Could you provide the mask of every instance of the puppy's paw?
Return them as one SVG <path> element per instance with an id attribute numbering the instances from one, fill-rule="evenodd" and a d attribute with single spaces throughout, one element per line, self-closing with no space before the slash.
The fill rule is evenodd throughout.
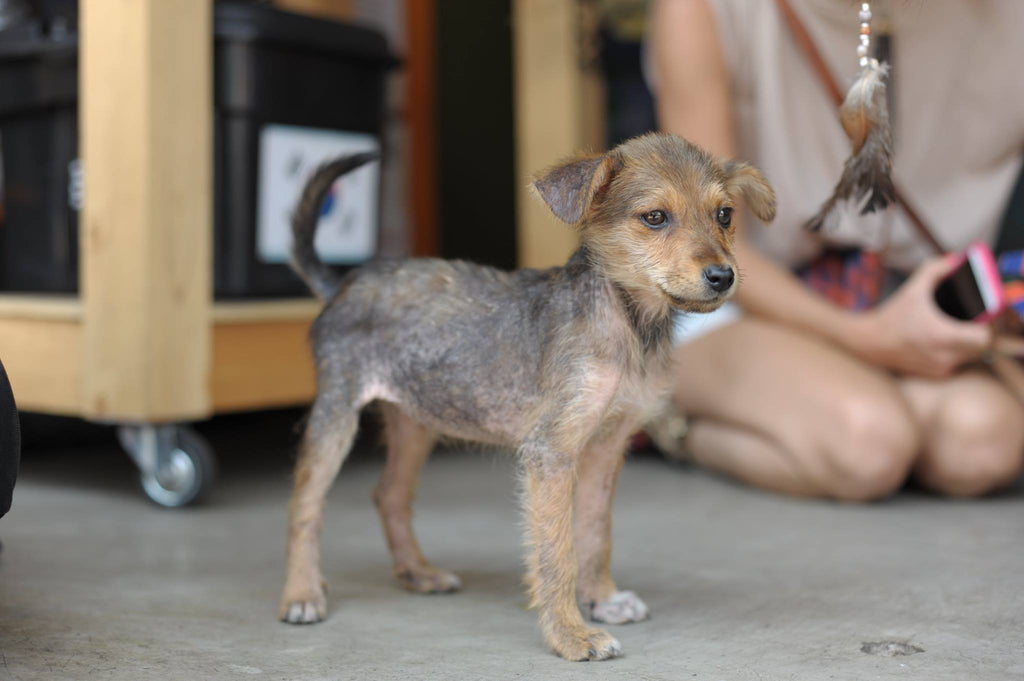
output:
<path id="1" fill-rule="evenodd" d="M 454 573 L 429 565 L 403 567 L 395 570 L 395 576 L 399 583 L 407 590 L 422 593 L 450 593 L 460 590 L 462 586 L 460 578 Z"/>
<path id="2" fill-rule="evenodd" d="M 293 624 L 310 624 L 322 621 L 326 616 L 327 604 L 324 585 L 319 583 L 316 587 L 303 589 L 286 587 L 281 600 L 278 616 L 281 621 Z"/>
<path id="3" fill-rule="evenodd" d="M 611 624 L 622 624 L 641 621 L 647 619 L 650 615 L 648 606 L 632 591 L 618 591 L 605 601 L 593 603 L 590 610 L 590 620 Z"/>
<path id="4" fill-rule="evenodd" d="M 556 653 L 567 660 L 576 661 L 605 660 L 622 655 L 622 645 L 613 637 L 605 631 L 600 629 L 580 627 L 561 634 L 555 633 L 548 642 Z"/>

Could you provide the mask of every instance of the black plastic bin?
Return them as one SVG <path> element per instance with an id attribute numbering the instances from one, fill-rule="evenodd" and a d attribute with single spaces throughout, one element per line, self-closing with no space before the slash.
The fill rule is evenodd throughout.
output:
<path id="1" fill-rule="evenodd" d="M 222 297 L 290 295 L 309 292 L 284 262 L 287 254 L 278 251 L 279 262 L 266 262 L 256 241 L 270 210 L 258 205 L 276 196 L 275 224 L 282 229 L 304 178 L 338 141 L 340 135 L 351 135 L 358 151 L 359 137 L 379 146 L 383 127 L 385 72 L 397 63 L 390 53 L 384 36 L 373 30 L 244 4 L 224 3 L 215 8 L 215 292 Z M 289 173 L 290 181 L 283 192 L 264 176 L 268 162 L 264 150 L 288 148 L 290 136 L 295 144 L 270 172 Z M 352 263 L 367 259 L 371 252 L 338 256 Z M 372 211 L 376 214 L 380 196 L 374 187 Z M 372 237 L 375 250 L 378 227 L 374 220 Z M 369 174 L 380 172 L 376 167 L 369 167 Z"/>
<path id="2" fill-rule="evenodd" d="M 54 41 L 23 34 L 14 39 L 0 42 L 0 147 L 2 151 L 3 216 L 0 225 L 0 291 L 74 292 L 78 284 L 78 226 L 72 177 L 78 153 L 77 111 L 77 45 L 75 40 Z"/>
<path id="3" fill-rule="evenodd" d="M 273 233 L 279 243 L 290 206 L 304 177 L 323 158 L 342 150 L 380 147 L 383 126 L 385 73 L 397 63 L 381 33 L 372 29 L 284 12 L 264 5 L 242 2 L 217 2 L 214 6 L 214 289 L 217 298 L 271 297 L 304 294 L 308 291 L 287 266 L 285 248 L 266 248 L 261 233 Z M 0 234 L 0 291 L 76 292 L 77 288 L 77 43 L 73 33 L 59 42 L 39 35 L 5 43 L 0 31 L 0 144 L 3 150 L 3 221 Z M 373 255 L 376 249 L 379 169 L 372 164 L 364 176 L 344 180 L 357 183 L 359 197 L 350 192 L 345 203 L 347 211 L 354 203 L 367 205 L 356 222 L 361 246 L 335 253 L 339 267 L 351 266 Z M 275 163 L 268 164 L 267 148 L 274 150 Z"/>

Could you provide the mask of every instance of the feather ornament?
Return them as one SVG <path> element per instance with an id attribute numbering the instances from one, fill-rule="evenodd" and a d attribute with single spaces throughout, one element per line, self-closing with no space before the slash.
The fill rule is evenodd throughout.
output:
<path id="1" fill-rule="evenodd" d="M 840 111 L 840 121 L 851 143 L 852 153 L 845 163 L 842 174 L 830 198 L 826 200 L 815 216 L 808 221 L 807 228 L 819 231 L 840 202 L 850 200 L 861 206 L 860 214 L 864 215 L 886 207 L 895 200 L 895 191 L 891 175 L 892 167 L 893 146 L 886 91 L 887 66 L 874 59 L 868 59 L 858 78 L 846 95 Z"/>

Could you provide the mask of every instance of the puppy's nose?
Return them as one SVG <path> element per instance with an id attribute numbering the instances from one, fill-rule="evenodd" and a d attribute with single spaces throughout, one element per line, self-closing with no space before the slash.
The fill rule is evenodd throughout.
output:
<path id="1" fill-rule="evenodd" d="M 704 270 L 703 274 L 710 287 L 716 291 L 721 292 L 728 290 L 732 285 L 735 279 L 734 271 L 731 267 L 723 265 L 713 265 L 708 267 Z"/>

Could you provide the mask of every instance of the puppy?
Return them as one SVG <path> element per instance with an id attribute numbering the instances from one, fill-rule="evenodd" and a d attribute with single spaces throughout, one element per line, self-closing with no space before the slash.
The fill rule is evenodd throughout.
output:
<path id="1" fill-rule="evenodd" d="M 319 568 L 324 498 L 351 446 L 361 408 L 372 402 L 381 402 L 388 462 L 374 495 L 400 584 L 415 592 L 444 592 L 460 588 L 458 577 L 426 561 L 412 532 L 410 507 L 420 470 L 439 436 L 516 448 L 525 474 L 524 506 L 528 529 L 527 586 L 547 645 L 568 660 L 606 659 L 621 654 L 620 643 L 604 630 L 586 626 L 576 596 L 594 620 L 620 624 L 646 618 L 647 607 L 634 593 L 619 590 L 609 571 L 612 498 L 627 442 L 665 390 L 674 313 L 713 311 L 734 293 L 736 277 L 732 215 L 739 198 L 763 221 L 775 217 L 775 197 L 764 176 L 746 163 L 720 161 L 679 137 L 652 133 L 626 142 L 607 153 L 574 158 L 545 171 L 532 185 L 557 217 L 576 228 L 582 244 L 564 267 L 507 272 L 459 261 L 419 259 L 374 262 L 339 278 L 318 259 L 312 244 L 320 205 L 331 184 L 340 175 L 374 158 L 370 155 L 348 156 L 322 166 L 307 183 L 293 219 L 293 266 L 326 305 L 310 330 L 319 385 L 297 461 L 288 532 L 287 576 L 278 616 L 290 623 L 319 622 L 326 614 L 325 585 Z"/>

